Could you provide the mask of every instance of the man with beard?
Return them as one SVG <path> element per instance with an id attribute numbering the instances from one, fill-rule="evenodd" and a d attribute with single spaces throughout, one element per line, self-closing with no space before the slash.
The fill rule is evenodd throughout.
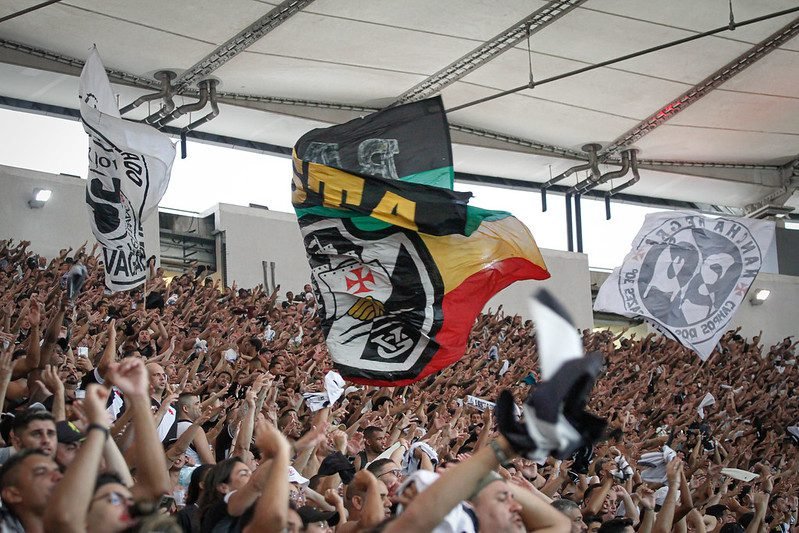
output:
<path id="1" fill-rule="evenodd" d="M 55 457 L 57 446 L 57 435 L 55 422 L 52 414 L 43 410 L 28 410 L 16 417 L 13 423 L 10 438 L 12 446 L 0 449 L 0 463 L 4 463 L 9 460 L 11 456 L 24 450 L 37 449 L 51 459 Z"/>
<path id="2" fill-rule="evenodd" d="M 356 470 L 361 470 L 369 463 L 374 460 L 385 451 L 386 447 L 387 434 L 384 430 L 376 426 L 369 426 L 363 430 L 365 447 L 356 457 L 354 464 Z"/>

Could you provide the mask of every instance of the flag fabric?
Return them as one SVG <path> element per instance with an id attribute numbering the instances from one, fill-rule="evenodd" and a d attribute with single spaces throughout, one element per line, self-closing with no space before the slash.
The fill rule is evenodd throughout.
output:
<path id="1" fill-rule="evenodd" d="M 469 207 L 470 193 L 453 191 L 453 168 L 448 126 L 440 97 L 387 109 L 345 124 L 308 132 L 294 147 L 292 198 L 307 252 L 320 311 L 322 327 L 333 363 L 343 377 L 359 383 L 392 386 L 414 382 L 457 361 L 465 354 L 468 335 L 475 318 L 490 297 L 518 279 L 545 279 L 550 276 L 529 229 L 508 213 Z"/>
<path id="2" fill-rule="evenodd" d="M 89 166 L 86 196 L 91 227 L 95 237 L 102 246 L 106 286 L 113 291 L 133 289 L 146 281 L 147 261 L 144 244 L 143 222 L 154 212 L 167 188 L 175 153 L 175 146 L 168 137 L 150 126 L 122 119 L 106 73 L 96 48 L 93 48 L 82 70 L 79 90 L 81 119 L 85 130 L 89 136 Z"/>
<path id="3" fill-rule="evenodd" d="M 531 304 L 532 315 L 535 323 L 538 354 L 541 365 L 542 382 L 534 388 L 522 406 L 522 421 L 518 420 L 514 412 L 515 405 L 512 393 L 508 390 L 501 391 L 495 411 L 499 430 L 518 453 L 534 461 L 541 461 L 551 454 L 560 458 L 570 458 L 580 447 L 589 446 L 601 436 L 606 425 L 605 421 L 585 411 L 585 406 L 590 392 L 603 364 L 603 357 L 598 351 L 585 355 L 581 336 L 568 313 L 556 299 L 546 290 L 540 290 L 533 298 Z"/>
<path id="4" fill-rule="evenodd" d="M 726 217 L 712 218 L 688 212 L 661 212 L 648 214 L 621 267 L 616 268 L 601 286 L 593 310 L 610 312 L 630 317 L 643 317 L 663 333 L 695 351 L 703 361 L 710 356 L 761 268 L 766 252 L 774 241 L 774 222 L 753 219 Z"/>

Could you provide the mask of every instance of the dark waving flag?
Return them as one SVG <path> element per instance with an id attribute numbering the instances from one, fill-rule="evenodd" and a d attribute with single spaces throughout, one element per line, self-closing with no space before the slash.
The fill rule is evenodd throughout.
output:
<path id="1" fill-rule="evenodd" d="M 518 279 L 548 279 L 549 274 L 529 229 L 507 212 L 484 210 L 467 205 L 471 194 L 453 191 L 453 168 L 448 126 L 440 97 L 387 109 L 342 125 L 309 131 L 294 146 L 292 198 L 306 247 L 327 346 L 337 370 L 348 380 L 366 384 L 393 386 L 414 382 L 459 360 L 465 352 L 468 335 L 476 317 L 490 297 Z"/>

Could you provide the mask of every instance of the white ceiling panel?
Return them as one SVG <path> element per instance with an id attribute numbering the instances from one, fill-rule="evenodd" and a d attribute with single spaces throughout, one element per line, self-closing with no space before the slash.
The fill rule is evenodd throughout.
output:
<path id="1" fill-rule="evenodd" d="M 542 85 L 521 93 L 528 97 L 557 102 L 602 113 L 641 120 L 661 106 L 690 88 L 689 84 L 674 82 L 639 74 L 602 69 L 598 69 L 577 76 Z M 503 90 L 524 84 L 529 77 L 528 54 L 515 48 L 465 77 L 462 82 Z M 541 79 L 582 67 L 584 64 L 536 54 L 532 54 L 534 79 Z"/>
<path id="2" fill-rule="evenodd" d="M 254 0 L 228 0 L 224 2 L 209 1 L 173 0 L 169 1 L 157 0 L 113 1 L 93 0 L 68 0 L 59 3 L 89 13 L 101 13 L 107 17 L 151 27 L 162 31 L 190 37 L 208 43 L 221 44 L 271 10 L 273 6 Z"/>
<path id="3" fill-rule="evenodd" d="M 773 95 L 799 99 L 799 51 L 788 50 L 783 48 L 774 51 L 727 82 L 720 88 L 719 92 L 730 91 L 741 91 Z M 789 44 L 799 42 L 799 38 L 794 38 Z"/>
<path id="4" fill-rule="evenodd" d="M 799 152 L 799 137 L 792 135 L 757 133 L 678 126 L 667 123 L 642 139 L 635 144 L 646 158 L 684 161 L 710 161 L 742 164 L 756 162 L 763 164 L 779 165 L 794 159 Z"/>
<path id="5" fill-rule="evenodd" d="M 107 67 L 119 69 L 138 75 L 165 68 L 175 68 L 186 69 L 214 49 L 213 45 L 140 25 L 78 10 L 66 5 L 54 4 L 33 13 L 9 20 L 0 26 L 0 36 L 4 39 L 15 41 L 80 59 L 86 58 L 92 45 L 96 44 Z"/>
<path id="6" fill-rule="evenodd" d="M 411 28 L 428 33 L 463 37 L 476 41 L 476 45 L 498 34 L 546 4 L 538 0 L 503 0 L 499 2 L 491 0 L 436 0 L 433 4 L 428 0 L 352 0 L 345 2 L 338 0 L 318 0 L 305 10 L 310 13 L 319 13 L 341 18 L 369 22 L 392 27 Z"/>
<path id="7" fill-rule="evenodd" d="M 531 47 L 535 51 L 591 63 L 596 63 L 689 36 L 695 32 L 578 8 L 558 22 L 542 30 L 531 38 Z M 642 58 L 631 59 L 615 65 L 620 68 L 677 81 L 694 84 L 751 47 L 747 44 L 709 36 L 705 41 L 687 43 L 654 53 Z"/>
<path id="8" fill-rule="evenodd" d="M 341 65 L 306 59 L 295 59 L 245 52 L 216 71 L 215 75 L 224 81 L 221 90 L 250 94 L 358 104 L 364 104 L 378 99 L 389 100 L 401 92 L 396 89 L 412 86 L 425 77 L 345 65 Z"/>
<path id="9" fill-rule="evenodd" d="M 699 33 L 729 24 L 729 0 L 670 0 L 666 2 L 659 0 L 603 0 L 586 4 L 585 9 L 615 14 L 623 17 L 648 21 L 650 23 L 690 30 Z M 739 22 L 797 6 L 795 0 L 733 0 L 732 4 L 735 20 Z M 721 33 L 719 37 L 751 43 L 756 43 L 788 22 L 795 14 L 735 29 L 734 31 Z"/>
<path id="10" fill-rule="evenodd" d="M 428 75 L 437 71 L 440 67 L 465 54 L 475 47 L 474 41 L 374 24 L 319 15 L 300 13 L 253 45 L 248 52 L 318 60 L 335 64 L 364 66 L 382 70 L 405 72 Z M 347 35 L 348 39 L 342 39 L 341 35 Z"/>
<path id="11" fill-rule="evenodd" d="M 707 96 L 670 121 L 670 125 L 716 128 L 759 133 L 781 133 L 799 135 L 799 123 L 796 119 L 799 114 L 799 98 L 786 98 L 725 91 L 716 91 Z"/>
<path id="12" fill-rule="evenodd" d="M 404 0 L 315 0 L 243 51 L 235 50 L 209 70 L 221 81 L 219 91 L 241 95 L 237 105 L 226 99 L 219 116 L 201 127 L 204 132 L 289 147 L 308 129 L 360 114 L 345 106 L 381 107 L 548 3 L 541 0 Z M 457 171 L 540 182 L 576 163 L 540 149 L 536 155 L 514 143 L 512 137 L 552 145 L 558 149 L 578 150 L 585 142 L 610 142 L 643 125 L 642 121 L 774 32 L 799 16 L 799 12 L 581 74 L 451 113 L 450 122 L 489 131 L 483 136 L 453 135 L 467 144 L 453 147 Z M 208 56 L 229 54 L 217 47 L 276 7 L 278 0 L 135 0 L 64 0 L 0 24 L 0 96 L 76 109 L 78 65 L 95 42 L 107 67 L 143 77 L 163 68 L 187 69 Z M 644 129 L 645 134 L 635 143 L 644 159 L 770 165 L 769 189 L 738 175 L 719 173 L 714 179 L 645 170 L 630 194 L 739 206 L 761 199 L 779 185 L 776 165 L 793 160 L 799 153 L 799 37 L 788 42 L 657 126 Z M 589 0 L 531 36 L 533 74 L 537 81 L 720 26 L 728 23 L 729 0 Z M 469 73 L 435 86 L 449 108 L 525 84 L 529 75 L 525 39 L 508 51 L 465 71 Z M 732 0 L 737 21 L 797 6 L 796 0 Z M 5 0 L 0 3 L 0 17 L 37 4 L 41 0 Z M 115 85 L 122 106 L 153 89 Z M 245 101 L 246 96 L 298 100 L 293 105 Z M 139 120 L 160 106 L 157 100 L 129 114 Z M 184 94 L 175 98 L 178 105 L 194 99 Z M 298 101 L 333 103 L 331 109 Z M 179 127 L 189 122 L 186 116 L 172 124 Z M 38 50 L 19 49 L 10 40 Z"/>
<path id="13" fill-rule="evenodd" d="M 539 100 L 519 95 L 511 95 L 450 114 L 450 120 L 457 123 L 494 131 L 501 131 L 513 136 L 529 139 L 571 148 L 578 148 L 588 142 L 596 141 L 603 142 L 609 141 L 636 124 L 637 120 L 566 105 L 562 103 Z M 482 97 L 495 92 L 462 83 L 457 83 L 444 91 L 444 103 L 449 107 L 462 102 Z"/>

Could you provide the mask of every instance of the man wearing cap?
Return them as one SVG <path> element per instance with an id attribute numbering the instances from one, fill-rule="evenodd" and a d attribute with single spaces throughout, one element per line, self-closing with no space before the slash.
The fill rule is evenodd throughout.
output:
<path id="1" fill-rule="evenodd" d="M 333 533 L 333 526 L 337 525 L 340 518 L 338 512 L 334 511 L 322 511 L 308 505 L 298 508 L 298 513 L 302 520 L 304 529 L 303 531 L 307 533 Z"/>
<path id="2" fill-rule="evenodd" d="M 55 457 L 56 461 L 63 471 L 71 464 L 75 457 L 85 436 L 72 422 L 65 421 L 61 421 L 56 424 L 57 446 Z"/>

